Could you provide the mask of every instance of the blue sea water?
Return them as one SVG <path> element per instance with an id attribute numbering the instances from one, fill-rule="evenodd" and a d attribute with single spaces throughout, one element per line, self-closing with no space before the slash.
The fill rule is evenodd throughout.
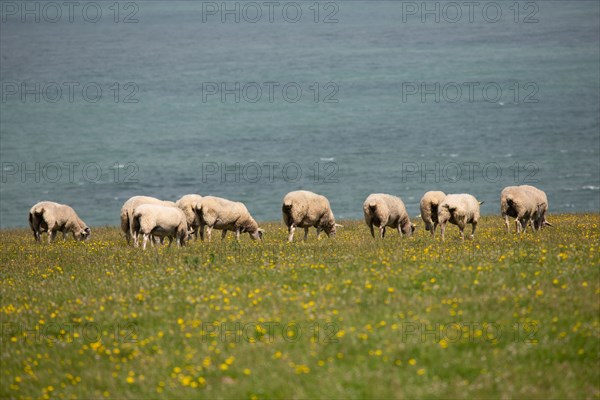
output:
<path id="1" fill-rule="evenodd" d="M 592 1 L 481 2 L 471 11 L 464 3 L 381 1 L 275 2 L 272 10 L 263 2 L 156 1 L 82 2 L 72 12 L 61 2 L 2 2 L 0 26 L 0 160 L 1 164 L 0 227 L 26 226 L 29 207 L 42 199 L 71 204 L 89 225 L 118 225 L 120 205 L 132 195 L 149 195 L 173 201 L 185 193 L 211 194 L 245 202 L 257 220 L 279 220 L 281 199 L 289 190 L 306 189 L 328 195 L 337 219 L 362 218 L 362 202 L 373 191 L 401 195 L 411 215 L 418 215 L 418 202 L 424 191 L 436 189 L 451 193 L 469 192 L 485 202 L 482 214 L 499 214 L 499 192 L 506 186 L 528 182 L 547 191 L 551 212 L 600 211 L 600 2 Z"/>

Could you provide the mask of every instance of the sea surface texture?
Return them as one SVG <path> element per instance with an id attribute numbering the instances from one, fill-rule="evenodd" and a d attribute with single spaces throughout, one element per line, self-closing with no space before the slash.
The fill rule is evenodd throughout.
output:
<path id="1" fill-rule="evenodd" d="M 599 1 L 477 2 L 473 3 L 369 1 L 225 2 L 159 1 L 54 3 L 48 2 L 3 2 L 0 29 L 0 80 L 2 85 L 0 123 L 1 188 L 0 193 L 0 227 L 27 226 L 27 210 L 41 199 L 70 204 L 89 225 L 118 225 L 120 206 L 132 195 L 149 195 L 172 201 L 187 193 L 210 194 L 244 202 L 257 220 L 280 220 L 282 197 L 291 190 L 308 189 L 328 196 L 337 219 L 362 219 L 362 202 L 371 193 L 389 193 L 402 196 L 412 217 L 417 215 L 419 198 L 428 190 L 473 194 L 483 202 L 482 214 L 499 214 L 499 193 L 505 186 L 530 183 L 548 192 L 550 213 L 600 210 Z"/>

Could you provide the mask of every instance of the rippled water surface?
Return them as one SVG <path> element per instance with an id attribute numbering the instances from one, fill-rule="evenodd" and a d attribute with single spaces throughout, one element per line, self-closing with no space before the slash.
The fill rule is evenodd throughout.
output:
<path id="1" fill-rule="evenodd" d="M 19 10 L 3 8 L 0 38 L 2 97 L 0 121 L 2 172 L 0 226 L 25 226 L 28 209 L 40 199 L 71 204 L 89 225 L 117 225 L 120 206 L 130 195 L 143 194 L 173 200 L 187 193 L 213 194 L 245 202 L 257 220 L 280 220 L 280 201 L 288 191 L 304 188 L 328 195 L 337 218 L 362 218 L 362 203 L 369 193 L 384 192 L 401 195 L 412 215 L 418 214 L 418 201 L 425 191 L 468 192 L 485 201 L 483 214 L 499 213 L 499 193 L 504 186 L 528 182 L 547 191 L 551 212 L 600 210 L 599 3 L 595 1 L 520 2 L 518 14 L 513 2 L 482 3 L 471 15 L 468 9 L 452 10 L 439 2 L 437 15 L 423 13 L 421 2 L 359 1 L 282 3 L 271 13 L 263 3 L 164 1 L 121 3 L 118 16 L 112 2 L 95 2 L 83 12 L 83 2 L 70 19 L 65 6 L 60 17 L 41 3 L 38 22 L 29 14 L 23 24 Z M 220 9 L 222 3 L 234 11 L 231 15 Z M 102 12 L 94 23 L 96 7 Z"/>

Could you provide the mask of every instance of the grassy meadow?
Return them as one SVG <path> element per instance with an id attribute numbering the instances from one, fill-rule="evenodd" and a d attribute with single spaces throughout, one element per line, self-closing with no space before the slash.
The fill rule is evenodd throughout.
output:
<path id="1" fill-rule="evenodd" d="M 262 224 L 267 231 L 264 243 L 254 242 L 245 234 L 238 244 L 231 233 L 223 243 L 217 231 L 211 243 L 192 242 L 182 249 L 164 246 L 143 250 L 127 247 L 118 227 L 93 228 L 90 242 L 61 241 L 36 245 L 29 229 L 0 230 L 1 357 L 0 396 L 6 398 L 413 398 L 417 397 L 572 398 L 600 399 L 600 214 L 552 214 L 548 218 L 556 227 L 520 236 L 506 233 L 500 216 L 482 217 L 475 240 L 460 241 L 456 226 L 449 226 L 445 243 L 431 239 L 420 221 L 414 238 L 402 239 L 391 229 L 384 240 L 373 240 L 363 221 L 345 221 L 336 238 L 316 240 L 314 228 L 305 244 L 302 230 L 296 231 L 296 242 L 288 244 L 282 222 Z"/>

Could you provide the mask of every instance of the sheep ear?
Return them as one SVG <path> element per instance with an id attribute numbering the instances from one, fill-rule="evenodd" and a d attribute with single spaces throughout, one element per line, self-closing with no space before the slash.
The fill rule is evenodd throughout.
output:
<path id="1" fill-rule="evenodd" d="M 481 201 L 480 203 L 479 201 L 479 205 L 481 205 L 485 203 L 485 201 Z"/>
<path id="2" fill-rule="evenodd" d="M 553 227 L 555 226 L 547 221 L 544 221 L 544 225 L 552 227 Z"/>
<path id="3" fill-rule="evenodd" d="M 258 228 L 258 231 L 263 234 L 266 232 L 264 229 L 260 228 Z"/>

